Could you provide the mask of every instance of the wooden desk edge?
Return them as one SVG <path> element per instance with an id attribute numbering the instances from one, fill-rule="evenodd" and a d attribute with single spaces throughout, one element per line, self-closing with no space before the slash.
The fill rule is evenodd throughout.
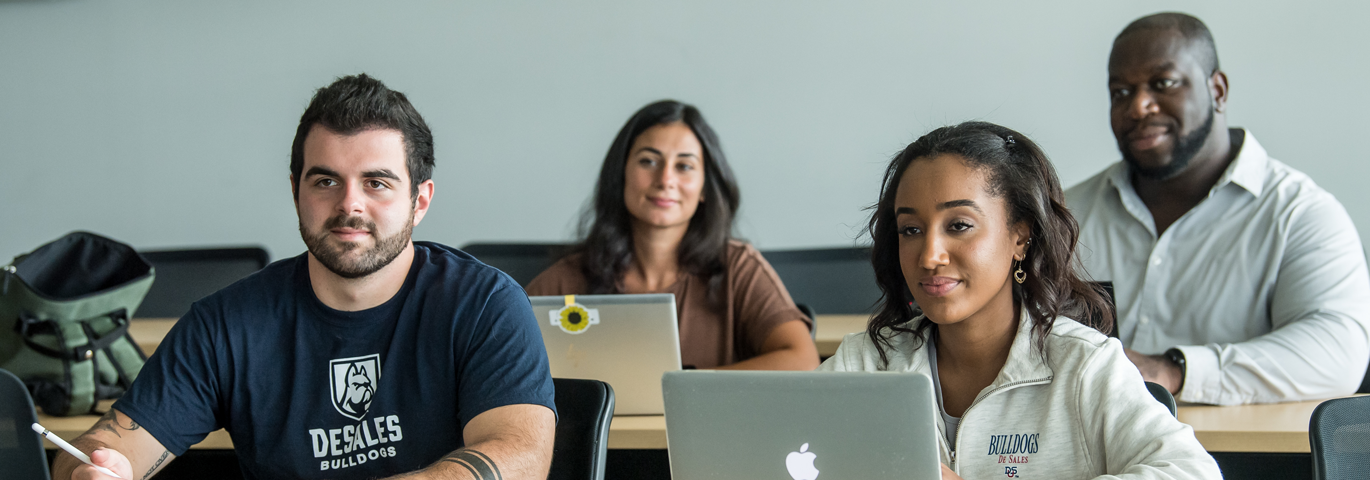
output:
<path id="1" fill-rule="evenodd" d="M 1196 437 L 1207 452 L 1287 453 L 1311 453 L 1308 433 L 1286 432 L 1215 431 L 1196 432 Z"/>

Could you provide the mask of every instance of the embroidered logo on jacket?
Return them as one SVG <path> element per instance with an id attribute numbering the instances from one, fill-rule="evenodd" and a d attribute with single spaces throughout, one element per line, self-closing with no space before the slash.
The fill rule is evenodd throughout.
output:
<path id="1" fill-rule="evenodd" d="M 987 454 L 997 456 L 997 463 L 1003 465 L 1005 476 L 1009 478 L 1020 478 L 1020 468 L 1024 468 L 1024 464 L 1029 463 L 1029 455 L 1037 453 L 1040 433 L 1031 434 L 1017 434 L 991 435 L 989 439 L 989 448 Z"/>
<path id="2" fill-rule="evenodd" d="M 330 360 L 331 398 L 335 409 L 344 416 L 356 420 L 361 420 L 368 411 L 376 391 L 379 379 L 379 354 L 365 356 Z"/>

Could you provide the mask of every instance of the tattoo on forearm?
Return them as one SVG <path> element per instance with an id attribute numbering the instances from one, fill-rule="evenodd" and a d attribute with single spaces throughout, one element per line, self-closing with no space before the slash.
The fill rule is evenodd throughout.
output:
<path id="1" fill-rule="evenodd" d="M 120 433 L 113 427 L 116 418 L 114 411 L 111 410 L 102 416 L 96 423 L 93 428 L 93 430 L 103 430 L 111 432 L 117 436 L 122 437 Z"/>
<path id="2" fill-rule="evenodd" d="M 104 430 L 114 434 L 122 439 L 122 436 L 119 430 L 130 431 L 140 430 L 141 426 L 130 418 L 127 426 L 120 423 L 114 411 L 110 410 L 100 418 L 94 426 L 92 430 Z"/>
<path id="3" fill-rule="evenodd" d="M 476 480 L 503 480 L 502 475 L 495 463 L 486 455 L 479 451 L 467 449 L 460 449 L 444 457 L 439 461 L 455 463 L 464 467 L 474 476 Z"/>
<path id="4" fill-rule="evenodd" d="M 169 456 L 169 451 L 164 451 L 159 458 L 155 461 L 151 467 L 147 472 L 141 479 L 146 480 L 154 475 Z"/>

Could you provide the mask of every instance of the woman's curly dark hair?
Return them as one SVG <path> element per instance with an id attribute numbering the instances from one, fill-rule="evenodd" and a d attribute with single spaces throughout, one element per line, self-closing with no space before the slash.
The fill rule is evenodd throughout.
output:
<path id="1" fill-rule="evenodd" d="M 940 155 L 955 155 L 964 159 L 969 166 L 987 172 L 989 194 L 1006 201 L 1010 226 L 1026 221 L 1030 227 L 1031 243 L 1020 266 L 1028 275 L 1022 284 L 1013 283 L 1014 302 L 1026 307 L 1032 319 L 1032 328 L 1038 353 L 1044 351 L 1046 339 L 1057 316 L 1067 316 L 1105 332 L 1111 329 L 1113 313 L 1100 288 L 1079 278 L 1075 270 L 1078 260 L 1075 256 L 1079 226 L 1065 205 L 1063 192 L 1053 168 L 1044 152 L 1026 136 L 1005 127 L 985 122 L 968 122 L 957 125 L 939 128 L 921 137 L 898 154 L 887 167 L 879 200 L 869 221 L 867 230 L 872 240 L 872 260 L 877 283 L 882 292 L 879 309 L 868 325 L 867 332 L 884 362 L 893 337 L 903 332 L 923 340 L 931 322 L 907 325 L 922 313 L 911 301 L 911 294 L 900 264 L 895 208 L 897 190 L 904 174 L 913 162 L 932 159 Z"/>

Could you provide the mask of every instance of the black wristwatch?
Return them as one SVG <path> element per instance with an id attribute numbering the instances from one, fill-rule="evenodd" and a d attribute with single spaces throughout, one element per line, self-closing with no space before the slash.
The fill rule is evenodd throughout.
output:
<path id="1" fill-rule="evenodd" d="M 1167 359 L 1180 367 L 1181 371 L 1181 376 L 1180 387 L 1176 389 L 1176 393 L 1183 388 L 1187 373 L 1187 369 L 1185 357 L 1182 351 L 1177 348 L 1171 348 L 1164 353 L 1164 355 Z"/>

